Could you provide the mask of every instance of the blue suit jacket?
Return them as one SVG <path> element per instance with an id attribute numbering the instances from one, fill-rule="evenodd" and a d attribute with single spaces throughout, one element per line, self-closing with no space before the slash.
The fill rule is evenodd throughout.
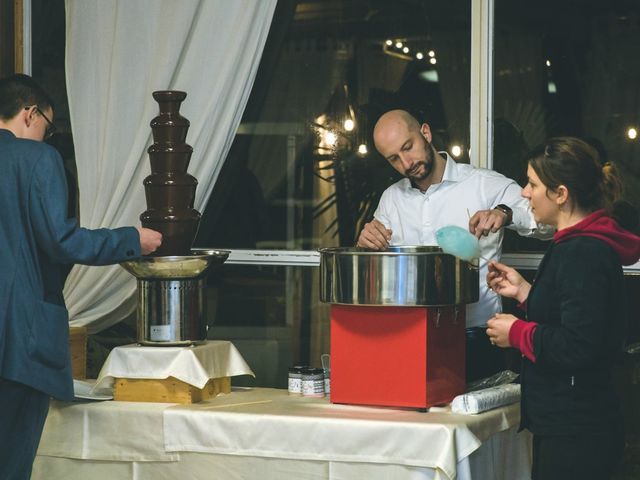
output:
<path id="1" fill-rule="evenodd" d="M 67 186 L 62 159 L 56 150 L 45 143 L 16 138 L 10 131 L 0 129 L 0 377 L 22 383 L 60 399 L 67 400 L 74 398 L 68 342 L 68 316 L 62 292 L 68 264 L 107 265 L 140 257 L 139 233 L 134 227 L 90 230 L 79 227 L 76 219 L 67 218 Z"/>

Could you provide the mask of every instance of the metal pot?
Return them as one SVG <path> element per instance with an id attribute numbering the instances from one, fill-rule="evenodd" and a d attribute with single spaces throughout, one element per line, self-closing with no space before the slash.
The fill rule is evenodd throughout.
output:
<path id="1" fill-rule="evenodd" d="M 121 263 L 123 267 L 137 278 L 138 292 L 137 318 L 138 322 L 138 342 L 144 345 L 159 346 L 186 345 L 203 341 L 206 337 L 207 330 L 205 314 L 205 277 L 211 268 L 224 262 L 231 252 L 219 250 L 197 250 L 186 256 L 143 257 L 142 259 Z"/>
<path id="2" fill-rule="evenodd" d="M 321 301 L 334 304 L 396 306 L 434 306 L 466 304 L 478 301 L 479 291 L 479 271 L 477 266 L 448 254 L 443 253 L 438 246 L 403 246 L 391 247 L 384 251 L 373 251 L 361 248 L 324 248 L 319 250 L 321 255 L 321 274 L 320 295 Z"/>

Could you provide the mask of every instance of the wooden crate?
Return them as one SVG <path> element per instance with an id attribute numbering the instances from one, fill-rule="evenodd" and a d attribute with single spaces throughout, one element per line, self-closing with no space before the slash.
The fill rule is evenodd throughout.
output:
<path id="1" fill-rule="evenodd" d="M 69 336 L 69 343 L 73 378 L 78 379 L 86 379 L 87 350 L 87 331 L 86 327 L 70 327 Z"/>
<path id="2" fill-rule="evenodd" d="M 114 382 L 114 400 L 121 401 L 154 402 L 187 404 L 196 403 L 214 397 L 220 393 L 229 393 L 231 389 L 230 377 L 211 378 L 202 390 L 173 377 L 165 379 L 138 379 L 116 378 Z"/>

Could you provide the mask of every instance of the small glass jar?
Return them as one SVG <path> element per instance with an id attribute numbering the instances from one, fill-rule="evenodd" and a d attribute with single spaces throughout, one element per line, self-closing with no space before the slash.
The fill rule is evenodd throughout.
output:
<path id="1" fill-rule="evenodd" d="M 324 397 L 324 370 L 321 368 L 309 368 L 302 372 L 302 388 L 303 396 L 308 397 Z"/>
<path id="2" fill-rule="evenodd" d="M 330 393 L 330 369 L 323 369 L 324 379 L 324 389 L 325 395 L 329 395 Z"/>
<path id="3" fill-rule="evenodd" d="M 288 373 L 288 393 L 291 395 L 302 395 L 302 375 L 304 371 L 308 370 L 308 366 L 301 365 L 297 365 L 289 368 Z"/>

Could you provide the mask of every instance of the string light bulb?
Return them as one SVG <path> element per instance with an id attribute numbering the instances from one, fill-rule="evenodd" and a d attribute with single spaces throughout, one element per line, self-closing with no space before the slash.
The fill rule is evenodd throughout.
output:
<path id="1" fill-rule="evenodd" d="M 334 132 L 330 131 L 326 131 L 323 135 L 323 140 L 325 144 L 331 147 L 335 146 L 337 142 L 337 136 Z"/>
<path id="2" fill-rule="evenodd" d="M 351 119 L 349 118 L 344 121 L 344 129 L 347 131 L 353 131 L 355 126 L 355 122 Z"/>

